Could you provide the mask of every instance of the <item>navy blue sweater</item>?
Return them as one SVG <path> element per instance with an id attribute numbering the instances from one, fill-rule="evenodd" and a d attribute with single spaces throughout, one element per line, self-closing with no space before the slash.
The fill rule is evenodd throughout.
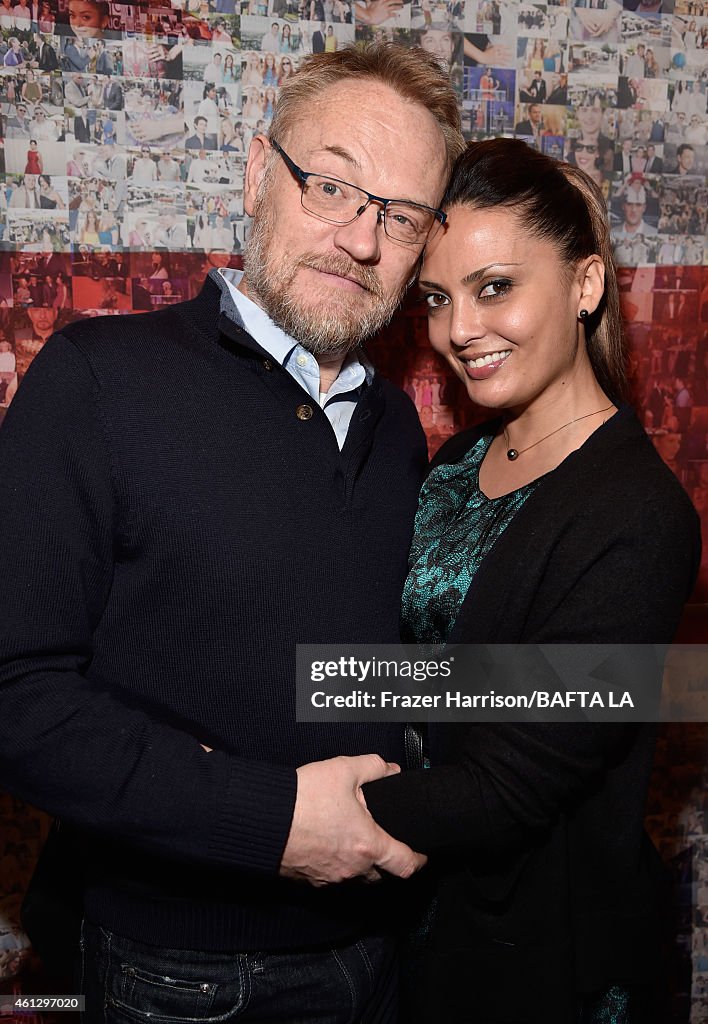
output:
<path id="1" fill-rule="evenodd" d="M 315 405 L 308 420 L 297 414 L 309 397 L 248 335 L 219 313 L 219 289 L 208 280 L 198 298 L 156 313 L 81 321 L 50 340 L 31 366 L 0 431 L 0 603 L 0 781 L 5 788 L 76 827 L 88 854 L 87 916 L 119 933 L 170 947 L 214 949 L 294 947 L 336 939 L 382 924 L 390 910 L 380 891 L 320 890 L 280 880 L 277 871 L 290 826 L 296 791 L 295 767 L 310 760 L 375 751 L 400 762 L 403 756 L 400 725 L 295 723 L 295 643 L 397 641 L 399 604 L 419 484 L 425 464 L 425 441 L 411 401 L 377 376 L 360 400 L 342 453 L 325 414 Z"/>

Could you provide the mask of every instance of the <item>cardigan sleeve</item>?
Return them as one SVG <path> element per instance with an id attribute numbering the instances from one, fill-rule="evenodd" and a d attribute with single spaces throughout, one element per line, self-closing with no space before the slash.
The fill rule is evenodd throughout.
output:
<path id="1" fill-rule="evenodd" d="M 393 835 L 427 854 L 460 849 L 485 857 L 524 851 L 588 793 L 602 786 L 604 777 L 635 741 L 639 726 L 587 722 L 455 725 L 456 756 L 449 762 L 365 785 L 366 803 L 377 822 Z M 694 581 L 700 559 L 700 536 L 696 514 L 678 487 L 673 501 L 637 503 L 635 515 L 624 520 L 620 529 L 600 546 L 586 542 L 593 529 L 592 516 L 576 517 L 556 546 L 529 617 L 529 631 L 523 638 L 526 643 L 662 644 L 671 640 Z M 614 666 L 618 686 L 626 679 L 623 673 L 642 669 L 631 658 Z M 543 671 L 538 665 L 529 665 L 529 672 Z"/>
<path id="2" fill-rule="evenodd" d="M 51 339 L 33 362 L 7 414 L 0 436 L 0 562 L 3 577 L 0 589 L 0 776 L 3 787 L 18 797 L 76 825 L 173 859 L 276 873 L 290 826 L 296 791 L 296 772 L 289 768 L 253 762 L 220 752 L 207 754 L 190 732 L 161 720 L 158 710 L 142 706 L 119 687 L 86 678 L 93 654 L 92 643 L 111 589 L 120 524 L 110 452 L 100 410 L 98 388 L 86 359 L 70 340 L 59 335 Z"/>

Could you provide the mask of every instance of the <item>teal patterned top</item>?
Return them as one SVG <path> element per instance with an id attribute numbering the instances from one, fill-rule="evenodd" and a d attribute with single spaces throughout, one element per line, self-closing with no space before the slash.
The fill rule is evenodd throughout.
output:
<path id="1" fill-rule="evenodd" d="M 460 462 L 437 466 L 429 475 L 421 490 L 402 606 L 402 637 L 405 642 L 441 644 L 447 641 L 463 601 L 484 558 L 538 484 L 538 480 L 497 498 L 487 498 L 479 487 L 479 469 L 494 436 L 488 434 L 480 438 Z"/>
<path id="2" fill-rule="evenodd" d="M 439 466 L 431 472 L 421 490 L 402 608 L 402 635 L 405 642 L 438 644 L 447 642 L 463 601 L 484 558 L 544 477 L 498 498 L 490 499 L 483 494 L 479 485 L 479 469 L 494 436 L 488 434 L 480 438 L 460 462 Z M 575 1024 L 639 1024 L 631 1008 L 631 990 L 615 984 L 598 997 L 583 1000 Z M 436 907 L 434 901 L 414 941 L 423 942 Z"/>

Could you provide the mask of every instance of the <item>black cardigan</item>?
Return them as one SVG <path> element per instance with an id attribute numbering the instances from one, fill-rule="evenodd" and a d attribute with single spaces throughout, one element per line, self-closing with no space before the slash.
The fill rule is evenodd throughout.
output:
<path id="1" fill-rule="evenodd" d="M 430 1001 L 422 1016 L 427 1021 L 497 1021 L 571 1024 L 577 993 L 601 990 L 614 981 L 639 982 L 652 974 L 655 854 L 643 832 L 644 803 L 653 752 L 653 729 L 648 726 L 538 723 L 431 727 L 430 735 L 432 767 L 365 786 L 367 803 L 378 823 L 419 850 L 450 856 L 438 888 L 438 922 L 433 932 L 433 975 L 426 986 Z M 618 643 L 651 644 L 671 642 L 701 561 L 699 521 L 682 487 L 661 461 L 630 408 L 625 406 L 540 483 L 485 559 L 462 606 L 450 638 L 450 643 Z M 481 435 L 496 431 L 494 422 L 465 432 L 447 442 L 435 463 L 459 461 Z"/>
<path id="2" fill-rule="evenodd" d="M 359 399 L 342 452 L 324 412 L 257 343 L 220 313 L 218 287 L 208 279 L 199 297 L 156 313 L 77 321 L 47 343 L 30 368 L 0 430 L 0 781 L 10 792 L 60 817 L 76 830 L 90 864 L 86 895 L 87 917 L 123 935 L 170 948 L 219 950 L 293 948 L 328 942 L 386 923 L 386 903 L 372 887 L 309 888 L 277 877 L 295 802 L 297 766 L 307 761 L 376 751 L 394 761 L 403 755 L 403 729 L 396 723 L 297 723 L 295 711 L 295 644 L 396 641 L 398 613 L 415 508 L 426 456 L 423 432 L 410 399 L 377 375 Z M 216 749 L 207 755 L 197 740 Z"/>

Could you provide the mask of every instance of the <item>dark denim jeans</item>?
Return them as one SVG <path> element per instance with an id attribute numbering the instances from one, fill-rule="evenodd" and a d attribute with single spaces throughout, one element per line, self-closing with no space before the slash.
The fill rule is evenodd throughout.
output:
<path id="1" fill-rule="evenodd" d="M 273 1024 L 395 1024 L 397 1017 L 397 973 L 394 943 L 390 938 L 370 937 L 347 946 L 294 952 L 211 953 L 157 948 L 131 940 L 84 921 L 82 929 L 82 989 L 87 1002 L 82 1024 L 216 1024 L 222 1022 Z"/>

